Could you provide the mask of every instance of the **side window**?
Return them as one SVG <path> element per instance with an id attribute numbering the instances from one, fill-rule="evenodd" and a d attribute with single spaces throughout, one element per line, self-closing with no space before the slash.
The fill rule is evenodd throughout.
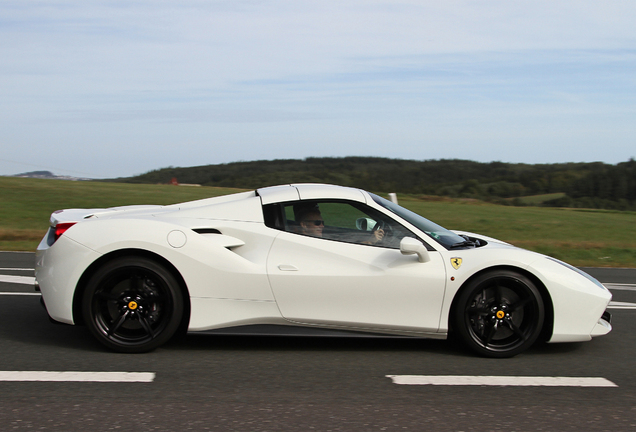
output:
<path id="1" fill-rule="evenodd" d="M 281 215 L 281 204 L 268 204 L 263 206 L 263 212 L 265 225 L 272 228 L 280 230 L 284 230 L 284 221 Z"/>
<path id="2" fill-rule="evenodd" d="M 361 203 L 342 201 L 302 201 L 300 202 L 288 203 L 284 205 L 285 230 L 297 234 L 323 238 L 329 240 L 399 249 L 399 243 L 404 236 L 416 236 L 387 216 Z"/>

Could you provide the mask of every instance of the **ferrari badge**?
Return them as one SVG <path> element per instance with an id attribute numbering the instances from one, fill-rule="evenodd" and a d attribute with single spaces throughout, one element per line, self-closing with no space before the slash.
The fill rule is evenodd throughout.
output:
<path id="1" fill-rule="evenodd" d="M 455 270 L 459 269 L 462 264 L 463 259 L 458 257 L 454 257 L 450 259 L 452 265 Z"/>

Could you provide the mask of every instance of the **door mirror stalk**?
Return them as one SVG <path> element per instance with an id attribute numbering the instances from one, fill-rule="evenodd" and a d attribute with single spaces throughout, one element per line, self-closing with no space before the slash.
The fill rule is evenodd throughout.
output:
<path id="1" fill-rule="evenodd" d="M 407 255 L 416 254 L 420 263 L 425 263 L 430 261 L 430 256 L 426 247 L 423 243 L 418 240 L 414 238 L 408 237 L 404 237 L 400 243 L 400 250 L 403 255 Z"/>

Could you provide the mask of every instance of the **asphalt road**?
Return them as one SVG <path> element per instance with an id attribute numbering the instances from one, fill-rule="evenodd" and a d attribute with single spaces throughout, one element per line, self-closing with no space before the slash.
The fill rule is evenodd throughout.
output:
<path id="1" fill-rule="evenodd" d="M 636 313 L 636 291 L 636 270 L 587 269 L 612 289 L 616 308 L 612 308 L 614 330 L 608 335 L 586 343 L 542 345 L 512 359 L 497 360 L 476 357 L 447 341 L 281 337 L 233 337 L 192 335 L 148 354 L 130 355 L 107 352 L 83 328 L 51 324 L 28 282 L 33 275 L 33 254 L 0 253 L 0 371 L 7 371 L 70 371 L 153 372 L 156 377 L 150 382 L 44 382 L 0 381 L 0 431 L 19 430 L 101 431 L 112 430 L 156 431 L 209 430 L 236 431 L 562 431 L 636 431 Z M 598 377 L 612 381 L 617 387 L 433 386 L 394 384 L 387 375 Z"/>

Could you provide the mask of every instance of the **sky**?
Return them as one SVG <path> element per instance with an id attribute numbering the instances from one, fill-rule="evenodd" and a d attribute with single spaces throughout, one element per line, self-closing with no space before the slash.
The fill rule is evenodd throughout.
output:
<path id="1" fill-rule="evenodd" d="M 636 156 L 636 2 L 632 0 L 419 0 L 319 0 L 109 0 L 0 0 L 0 176 L 45 169 L 56 174 L 96 178 L 127 177 L 166 167 L 184 167 L 244 161 L 320 157 L 373 156 L 415 160 L 458 159 L 520 163 L 601 162 L 616 164 Z"/>

